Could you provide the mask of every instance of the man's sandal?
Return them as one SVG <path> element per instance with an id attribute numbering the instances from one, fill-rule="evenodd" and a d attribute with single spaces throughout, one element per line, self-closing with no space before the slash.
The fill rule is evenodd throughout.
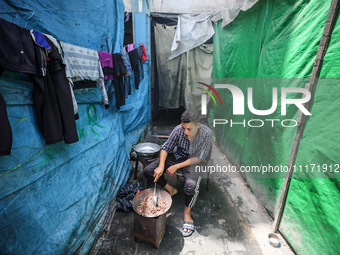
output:
<path id="1" fill-rule="evenodd" d="M 189 221 L 184 221 L 184 223 L 182 227 L 182 236 L 187 237 L 191 236 L 195 230 L 194 223 Z M 187 229 L 187 231 L 184 231 L 184 229 Z"/>

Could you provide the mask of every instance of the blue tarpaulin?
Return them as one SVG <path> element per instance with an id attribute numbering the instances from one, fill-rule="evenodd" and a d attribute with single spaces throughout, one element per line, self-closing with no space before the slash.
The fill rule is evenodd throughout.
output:
<path id="1" fill-rule="evenodd" d="M 141 82 L 138 90 L 134 89 L 134 76 L 131 77 L 132 93 L 126 100 L 126 105 L 121 107 L 121 111 L 116 111 L 114 90 L 110 81 L 106 83 L 111 107 L 106 111 L 102 103 L 102 97 L 98 88 L 74 90 L 78 105 L 80 118 L 76 122 L 80 141 L 73 144 L 60 143 L 47 146 L 37 126 L 32 97 L 33 82 L 23 74 L 5 71 L 0 80 L 0 92 L 4 97 L 13 134 L 13 144 L 10 156 L 0 157 L 0 254 L 74 254 L 87 254 L 100 229 L 107 214 L 110 202 L 114 199 L 120 187 L 126 183 L 131 171 L 129 156 L 132 145 L 137 143 L 141 134 L 150 123 L 150 102 L 149 97 L 150 81 L 148 62 L 144 66 L 144 78 Z M 121 52 L 123 46 L 124 28 L 124 5 L 122 0 L 82 0 L 64 1 L 56 0 L 44 1 L 40 0 L 22 1 L 3 0 L 0 4 L 0 17 L 23 27 L 51 35 L 62 41 L 99 51 Z"/>

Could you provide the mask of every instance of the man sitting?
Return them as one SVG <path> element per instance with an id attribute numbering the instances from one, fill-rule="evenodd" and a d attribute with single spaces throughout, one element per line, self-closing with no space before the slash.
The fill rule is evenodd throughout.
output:
<path id="1" fill-rule="evenodd" d="M 144 170 L 144 175 L 147 179 L 152 180 L 162 187 L 164 187 L 169 193 L 172 196 L 177 193 L 177 189 L 168 184 L 164 177 L 164 173 L 168 174 L 171 178 L 180 168 L 182 170 L 185 181 L 184 188 L 185 198 L 184 221 L 182 233 L 183 236 L 189 236 L 195 231 L 193 220 L 190 213 L 191 209 L 194 205 L 198 196 L 201 177 L 195 177 L 190 174 L 190 165 L 194 165 L 202 163 L 206 161 L 212 146 L 212 132 L 210 128 L 199 122 L 199 117 L 198 113 L 192 110 L 186 110 L 181 117 L 181 124 L 175 127 L 168 139 L 163 145 L 160 154 L 160 158 L 148 165 Z"/>

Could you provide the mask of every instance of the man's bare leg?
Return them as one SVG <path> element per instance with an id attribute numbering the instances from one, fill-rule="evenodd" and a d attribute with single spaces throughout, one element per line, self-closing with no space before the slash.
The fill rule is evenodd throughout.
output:
<path id="1" fill-rule="evenodd" d="M 185 205 L 184 214 L 184 221 L 194 222 L 193 221 L 193 220 L 191 216 L 191 208 L 190 208 L 186 206 Z M 188 232 L 193 230 L 184 229 L 184 232 Z"/>
<path id="2" fill-rule="evenodd" d="M 167 183 L 164 187 L 172 197 L 173 196 L 178 192 L 176 188 L 173 187 Z"/>

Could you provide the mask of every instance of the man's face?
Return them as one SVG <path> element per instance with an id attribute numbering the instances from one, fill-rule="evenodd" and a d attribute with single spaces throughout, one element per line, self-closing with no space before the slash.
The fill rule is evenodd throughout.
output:
<path id="1" fill-rule="evenodd" d="M 200 122 L 199 122 L 196 124 L 192 122 L 188 123 L 183 123 L 182 121 L 182 128 L 184 133 L 188 138 L 191 141 L 196 138 L 196 136 L 200 127 Z"/>

